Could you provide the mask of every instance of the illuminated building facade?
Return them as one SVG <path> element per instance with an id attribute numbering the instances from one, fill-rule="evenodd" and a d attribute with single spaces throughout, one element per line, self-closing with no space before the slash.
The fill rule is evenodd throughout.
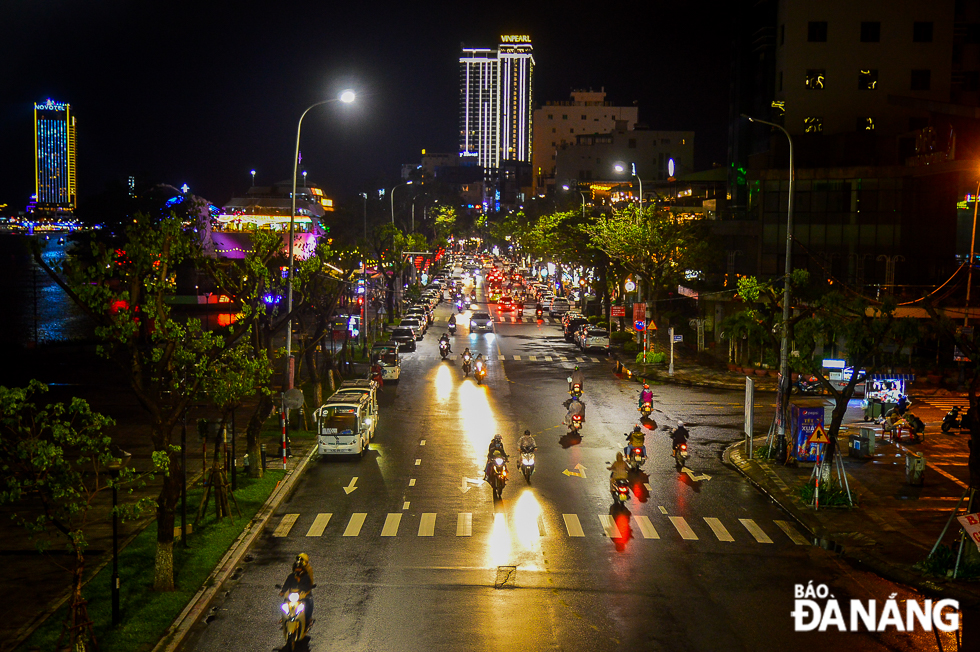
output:
<path id="1" fill-rule="evenodd" d="M 504 35 L 497 49 L 463 48 L 460 58 L 460 157 L 473 162 L 488 172 L 498 169 L 502 161 L 516 161 L 530 163 L 532 147 L 531 137 L 533 96 L 532 91 L 534 60 L 530 37 L 522 35 L 512 36 Z"/>
<path id="2" fill-rule="evenodd" d="M 74 211 L 77 206 L 76 167 L 76 123 L 69 104 L 57 102 L 49 99 L 44 103 L 34 105 L 36 206 L 39 211 Z"/>

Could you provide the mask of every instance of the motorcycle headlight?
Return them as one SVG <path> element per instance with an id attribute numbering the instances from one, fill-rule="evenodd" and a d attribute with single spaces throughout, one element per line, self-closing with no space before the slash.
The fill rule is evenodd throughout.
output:
<path id="1" fill-rule="evenodd" d="M 290 593 L 288 596 L 288 600 L 291 602 L 296 602 L 300 599 L 298 593 L 293 592 L 295 593 Z"/>
<path id="2" fill-rule="evenodd" d="M 503 463 L 503 459 L 499 457 L 495 458 L 495 463 L 497 466 L 501 466 Z"/>
<path id="3" fill-rule="evenodd" d="M 370 426 L 372 424 L 372 420 L 370 418 L 366 418 L 368 419 L 365 419 L 365 424 L 366 426 Z"/>
<path id="4" fill-rule="evenodd" d="M 296 609 L 296 613 L 298 614 L 304 611 L 305 605 L 304 603 L 299 603 Z"/>
<path id="5" fill-rule="evenodd" d="M 535 462 L 533 458 L 529 458 L 525 460 L 525 465 L 526 465 L 530 466 L 535 464 Z"/>
<path id="6" fill-rule="evenodd" d="M 282 610 L 284 614 L 288 614 L 289 606 L 288 608 L 288 603 L 284 603 L 282 604 L 281 605 L 281 610 Z"/>

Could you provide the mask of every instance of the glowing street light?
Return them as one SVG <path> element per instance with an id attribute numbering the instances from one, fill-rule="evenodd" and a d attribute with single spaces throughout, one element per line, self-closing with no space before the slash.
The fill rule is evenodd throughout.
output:
<path id="1" fill-rule="evenodd" d="M 254 187 L 255 178 L 256 172 L 257 171 L 253 169 L 250 171 L 252 182 L 252 187 Z"/>
<path id="2" fill-rule="evenodd" d="M 393 226 L 394 224 L 394 191 L 399 187 L 405 186 L 414 184 L 412 180 L 409 180 L 404 183 L 394 186 L 390 192 L 391 214 L 391 220 Z"/>
<path id="3" fill-rule="evenodd" d="M 639 197 L 638 202 L 642 210 L 643 193 L 642 188 L 642 179 L 638 176 L 635 163 L 630 162 L 630 173 L 632 177 L 636 178 L 639 188 Z M 624 174 L 627 170 L 625 163 L 617 162 L 613 168 L 616 173 L 620 174 Z"/>
<path id="4" fill-rule="evenodd" d="M 576 185 L 575 190 L 581 195 L 582 203 L 582 215 L 583 219 L 585 218 L 586 206 L 586 199 L 584 194 Z M 572 186 L 566 184 L 562 186 L 563 191 L 568 191 L 572 190 Z"/>

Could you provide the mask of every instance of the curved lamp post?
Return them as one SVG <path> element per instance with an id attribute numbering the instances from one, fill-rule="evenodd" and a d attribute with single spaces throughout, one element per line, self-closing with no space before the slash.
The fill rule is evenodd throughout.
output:
<path id="1" fill-rule="evenodd" d="M 289 255 L 287 293 L 287 316 L 292 312 L 294 257 L 294 225 L 296 213 L 296 195 L 299 149 L 301 129 L 303 119 L 310 110 L 318 106 L 338 101 L 349 104 L 355 100 L 355 93 L 351 90 L 344 90 L 339 97 L 315 103 L 307 108 L 301 115 L 298 122 L 292 169 L 292 180 L 291 207 L 289 229 Z M 290 316 L 287 327 L 286 342 L 286 366 L 285 375 L 288 388 L 292 386 L 290 371 L 292 328 L 292 320 Z"/>
<path id="2" fill-rule="evenodd" d="M 635 163 L 631 161 L 630 166 L 630 175 L 637 180 L 639 191 L 638 204 L 642 210 L 643 193 L 641 177 L 638 176 Z M 626 172 L 626 168 L 624 163 L 615 163 L 614 168 L 615 172 L 622 174 Z"/>
<path id="3" fill-rule="evenodd" d="M 391 222 L 394 226 L 394 191 L 399 187 L 405 186 L 414 184 L 413 183 L 412 179 L 401 184 L 394 186 L 390 192 L 391 214 Z"/>
<path id="4" fill-rule="evenodd" d="M 583 219 L 585 218 L 586 208 L 586 199 L 584 193 L 576 187 L 575 191 L 579 193 L 581 197 L 582 201 L 582 215 Z M 566 191 L 571 191 L 572 189 L 568 184 L 562 186 L 562 189 Z"/>
<path id="5" fill-rule="evenodd" d="M 787 457 L 786 428 L 787 415 L 785 408 L 790 390 L 788 324 L 791 312 L 790 305 L 790 277 L 792 266 L 794 172 L 793 141 L 788 131 L 780 125 L 741 114 L 745 118 L 751 122 L 763 124 L 779 130 L 787 137 L 789 144 L 789 189 L 786 236 L 783 302 L 783 324 L 780 355 L 780 385 L 783 395 L 778 409 L 780 413 L 780 421 L 777 430 L 777 443 L 776 458 L 778 462 L 785 463 Z"/>

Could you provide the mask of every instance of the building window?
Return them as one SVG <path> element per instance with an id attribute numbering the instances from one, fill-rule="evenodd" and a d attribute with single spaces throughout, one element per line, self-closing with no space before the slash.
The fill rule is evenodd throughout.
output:
<path id="1" fill-rule="evenodd" d="M 780 30 L 779 45 L 781 46 L 785 44 L 785 24 L 781 24 L 783 25 L 780 25 Z"/>
<path id="2" fill-rule="evenodd" d="M 871 117 L 858 117 L 856 120 L 856 131 L 874 131 L 875 127 L 874 119 Z"/>
<path id="3" fill-rule="evenodd" d="M 779 71 L 778 74 L 778 91 L 782 92 L 783 88 L 783 71 Z"/>
<path id="4" fill-rule="evenodd" d="M 827 42 L 828 25 L 826 21 L 808 21 L 808 42 Z"/>
<path id="5" fill-rule="evenodd" d="M 804 133 L 819 133 L 823 131 L 822 117 L 804 117 Z"/>
<path id="6" fill-rule="evenodd" d="M 548 120 L 553 120 L 553 114 L 548 114 L 547 117 Z"/>
<path id="7" fill-rule="evenodd" d="M 825 77 L 825 70 L 821 69 L 808 69 L 806 72 L 806 77 L 805 84 L 807 89 L 814 90 L 820 90 L 824 89 Z"/>
<path id="8" fill-rule="evenodd" d="M 912 91 L 930 91 L 931 71 L 928 69 L 911 70 L 911 84 L 910 86 Z"/>
<path id="9" fill-rule="evenodd" d="M 867 70 L 860 70 L 858 80 L 858 90 L 872 90 L 876 89 L 878 78 L 878 69 L 869 69 Z"/>
<path id="10" fill-rule="evenodd" d="M 963 91 L 976 92 L 980 89 L 980 72 L 976 71 L 968 71 L 963 73 Z"/>
<path id="11" fill-rule="evenodd" d="M 880 42 L 880 29 L 881 23 L 878 21 L 863 21 L 861 23 L 860 38 L 861 42 Z"/>
<path id="12" fill-rule="evenodd" d="M 583 120 L 587 120 L 587 115 L 582 115 L 581 118 Z"/>
<path id="13" fill-rule="evenodd" d="M 913 23 L 913 42 L 933 42 L 933 22 L 920 22 L 918 21 Z"/>
<path id="14" fill-rule="evenodd" d="M 686 144 L 686 139 L 681 139 L 680 145 L 684 145 Z"/>
<path id="15" fill-rule="evenodd" d="M 562 120 L 567 120 L 568 118 L 567 114 L 563 114 L 562 116 Z"/>

